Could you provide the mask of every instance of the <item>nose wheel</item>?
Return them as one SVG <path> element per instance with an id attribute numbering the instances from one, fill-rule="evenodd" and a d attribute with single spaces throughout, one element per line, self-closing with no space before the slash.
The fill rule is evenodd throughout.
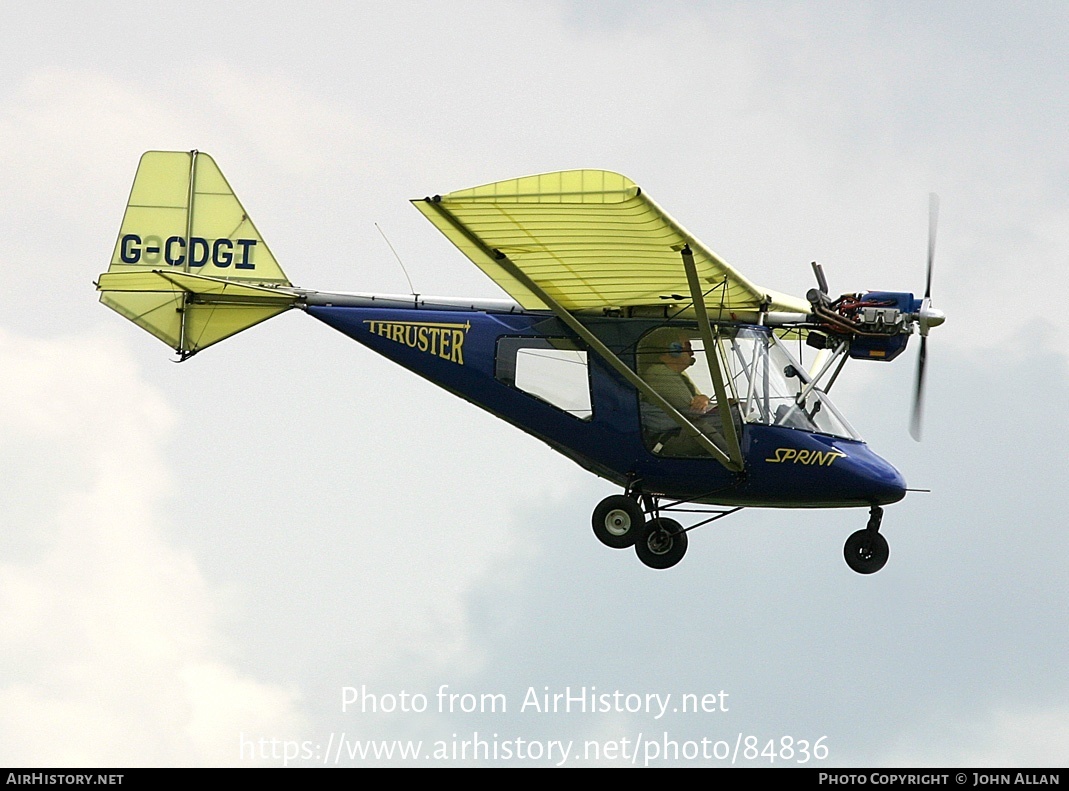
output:
<path id="1" fill-rule="evenodd" d="M 888 542 L 878 531 L 882 520 L 883 510 L 878 506 L 873 506 L 867 527 L 852 534 L 847 540 L 844 547 L 844 555 L 847 565 L 854 571 L 861 574 L 872 574 L 882 569 L 888 560 L 889 554 Z"/>

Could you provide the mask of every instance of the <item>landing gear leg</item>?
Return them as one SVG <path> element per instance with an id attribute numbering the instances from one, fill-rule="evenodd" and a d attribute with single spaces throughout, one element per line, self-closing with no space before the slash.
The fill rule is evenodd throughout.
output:
<path id="1" fill-rule="evenodd" d="M 881 507 L 874 505 L 870 510 L 870 517 L 866 528 L 853 533 L 845 542 L 844 555 L 847 564 L 854 571 L 861 574 L 872 574 L 883 568 L 889 557 L 889 546 L 883 535 L 878 532 L 882 521 L 883 511 Z"/>
<path id="2" fill-rule="evenodd" d="M 640 481 L 629 478 L 624 494 L 610 496 L 601 501 L 594 510 L 592 518 L 593 531 L 600 542 L 612 548 L 621 549 L 633 546 L 640 561 L 647 566 L 656 569 L 667 569 L 680 562 L 687 551 L 689 531 L 740 511 L 743 506 L 725 507 L 703 505 L 698 497 L 692 500 L 674 500 L 642 491 Z M 705 514 L 710 516 L 686 528 L 673 519 L 661 515 L 666 511 Z M 700 507 L 679 507 L 693 504 Z"/>

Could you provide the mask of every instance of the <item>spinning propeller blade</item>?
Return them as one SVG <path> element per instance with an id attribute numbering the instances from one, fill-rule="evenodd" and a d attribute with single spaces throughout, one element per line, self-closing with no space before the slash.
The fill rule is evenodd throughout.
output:
<path id="1" fill-rule="evenodd" d="M 917 362 L 910 430 L 911 436 L 919 442 L 922 436 L 923 398 L 925 382 L 927 339 L 929 328 L 941 324 L 945 319 L 943 312 L 931 309 L 931 291 L 939 202 L 938 196 L 930 192 L 928 247 L 926 286 L 921 309 L 917 319 L 921 337 L 921 342 Z"/>
<path id="2" fill-rule="evenodd" d="M 930 193 L 929 197 L 930 201 L 929 212 L 929 230 L 927 272 L 925 297 L 930 299 L 931 293 L 931 287 L 937 224 L 938 219 L 939 201 L 938 195 L 934 193 Z"/>
<path id="3" fill-rule="evenodd" d="M 916 372 L 914 397 L 911 417 L 910 434 L 918 443 L 922 438 L 923 396 L 925 380 L 926 350 L 927 338 L 922 336 L 918 358 Z"/>

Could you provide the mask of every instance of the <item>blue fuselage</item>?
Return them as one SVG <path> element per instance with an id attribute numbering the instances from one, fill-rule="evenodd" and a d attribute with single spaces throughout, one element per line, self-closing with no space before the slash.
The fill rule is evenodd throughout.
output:
<path id="1" fill-rule="evenodd" d="M 580 417 L 527 392 L 502 373 L 500 351 L 507 339 L 563 339 L 575 336 L 551 313 L 324 305 L 310 305 L 306 312 L 384 356 L 538 438 L 587 469 L 622 486 L 637 481 L 644 492 L 713 504 L 776 507 L 844 507 L 881 505 L 901 500 L 906 486 L 899 472 L 860 441 L 780 426 L 744 424 L 741 442 L 746 467 L 742 473 L 732 473 L 712 458 L 671 458 L 655 455 L 643 440 L 638 392 L 593 352 L 586 357 L 590 409 Z M 634 366 L 636 343 L 645 332 L 665 322 L 645 319 L 590 318 L 583 323 L 627 364 Z"/>

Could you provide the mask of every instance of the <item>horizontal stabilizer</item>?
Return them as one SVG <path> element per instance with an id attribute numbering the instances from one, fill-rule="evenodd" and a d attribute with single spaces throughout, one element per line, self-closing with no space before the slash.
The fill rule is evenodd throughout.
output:
<path id="1" fill-rule="evenodd" d="M 170 271 L 107 273 L 100 276 L 98 284 L 102 302 L 169 345 L 185 358 L 215 343 L 289 309 L 297 299 L 296 294 L 213 278 Z"/>
<path id="2" fill-rule="evenodd" d="M 291 291 L 238 281 L 171 270 L 150 270 L 135 272 L 110 272 L 102 274 L 98 279 L 98 290 L 112 292 L 131 292 L 184 293 L 195 296 L 204 301 L 255 304 L 266 301 L 290 305 L 297 297 Z"/>

